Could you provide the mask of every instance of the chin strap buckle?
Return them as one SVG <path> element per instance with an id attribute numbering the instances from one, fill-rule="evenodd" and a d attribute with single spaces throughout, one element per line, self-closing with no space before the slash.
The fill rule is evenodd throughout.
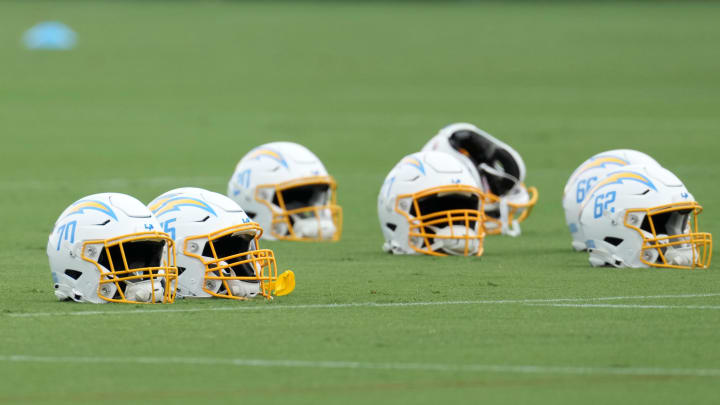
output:
<path id="1" fill-rule="evenodd" d="M 516 219 L 509 221 L 509 206 L 505 198 L 501 198 L 499 204 L 500 217 L 501 227 L 501 234 L 506 235 L 513 237 L 521 236 L 521 229 L 519 223 Z"/>

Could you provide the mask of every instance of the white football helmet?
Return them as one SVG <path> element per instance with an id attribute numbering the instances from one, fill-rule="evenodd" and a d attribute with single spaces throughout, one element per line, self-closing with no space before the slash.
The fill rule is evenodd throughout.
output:
<path id="1" fill-rule="evenodd" d="M 278 278 L 275 257 L 270 249 L 260 249 L 258 241 L 263 231 L 258 224 L 251 221 L 239 205 L 224 195 L 198 188 L 187 187 L 171 190 L 154 199 L 148 206 L 157 218 L 163 228 L 174 240 L 178 248 L 177 260 L 178 268 L 178 295 L 182 297 L 215 297 L 245 300 L 259 294 L 271 300 L 273 291 L 276 295 L 288 295 L 294 288 L 294 274 L 289 270 Z"/>
<path id="2" fill-rule="evenodd" d="M 160 232 L 160 226 L 149 210 L 138 200 L 128 195 L 117 193 L 101 193 L 87 196 L 75 202 L 64 210 L 56 222 L 48 241 L 47 251 L 56 297 L 60 300 L 97 303 L 113 302 L 132 303 L 170 303 L 174 301 L 177 283 L 177 269 L 175 265 L 174 243 L 167 233 Z"/>
<path id="3" fill-rule="evenodd" d="M 273 142 L 254 148 L 240 160 L 228 184 L 227 195 L 243 207 L 249 216 L 265 230 L 263 237 L 270 240 L 280 239 L 285 240 L 315 241 L 328 240 L 336 241 L 340 239 L 342 222 L 342 209 L 336 202 L 336 182 L 327 172 L 319 158 L 304 146 L 290 142 Z"/>
<path id="4" fill-rule="evenodd" d="M 384 251 L 396 254 L 461 255 L 482 255 L 484 235 L 483 195 L 469 169 L 450 154 L 430 151 L 415 153 L 404 157 L 388 174 L 380 190 L 378 197 L 378 215 L 385 242 L 383 246 Z"/>
<path id="5" fill-rule="evenodd" d="M 571 234 L 573 250 L 582 251 L 586 250 L 585 237 L 579 222 L 579 214 L 581 205 L 594 185 L 605 177 L 607 173 L 615 171 L 624 166 L 631 165 L 660 166 L 658 162 L 648 155 L 638 151 L 626 149 L 617 149 L 598 153 L 580 164 L 571 175 L 564 188 L 562 203 L 568 228 Z"/>
<path id="6" fill-rule="evenodd" d="M 618 168 L 596 183 L 590 190 L 580 209 L 580 225 L 583 229 L 589 254 L 589 260 L 592 266 L 688 268 L 707 268 L 711 262 L 712 238 L 710 234 L 698 231 L 697 215 L 703 210 L 678 178 L 668 170 L 656 165 L 631 165 Z"/>
<path id="7" fill-rule="evenodd" d="M 524 183 L 526 171 L 524 161 L 516 150 L 474 125 L 467 123 L 454 123 L 443 128 L 423 147 L 423 151 L 435 150 L 452 154 L 471 168 L 471 172 L 484 192 L 486 200 L 484 206 L 486 219 L 485 228 L 488 234 L 504 234 L 517 237 L 521 231 L 519 224 L 527 218 L 538 199 L 538 193 L 535 187 L 526 187 Z"/>

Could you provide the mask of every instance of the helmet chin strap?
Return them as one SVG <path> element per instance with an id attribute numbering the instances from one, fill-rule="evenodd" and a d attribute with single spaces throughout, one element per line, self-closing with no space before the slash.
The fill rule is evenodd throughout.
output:
<path id="1" fill-rule="evenodd" d="M 254 283 L 242 280 L 226 279 L 225 282 L 230 290 L 229 293 L 236 297 L 252 298 L 260 293 L 260 283 Z M 228 267 L 228 263 L 224 261 L 218 262 L 218 266 L 224 269 L 220 271 L 214 271 L 213 274 L 218 275 L 222 274 L 223 276 L 230 277 L 236 277 L 237 275 L 232 268 Z M 205 280 L 206 287 L 215 293 L 219 292 L 223 284 L 222 280 Z"/>
<path id="2" fill-rule="evenodd" d="M 499 207 L 501 226 L 501 233 L 512 237 L 516 237 L 521 235 L 521 229 L 519 223 L 516 219 L 509 221 L 509 205 L 506 198 L 500 198 Z"/>
<path id="3" fill-rule="evenodd" d="M 437 251 L 441 249 L 446 252 L 453 255 L 465 255 L 465 249 L 467 243 L 467 254 L 475 254 L 480 247 L 480 241 L 473 238 L 465 239 L 466 236 L 472 237 L 476 236 L 475 231 L 459 225 L 449 225 L 441 228 L 432 226 L 428 227 L 433 230 L 437 236 L 457 236 L 454 238 L 435 238 L 432 244 L 429 248 L 433 251 Z"/>
<path id="4" fill-rule="evenodd" d="M 665 253 L 665 257 L 669 264 L 673 265 L 682 266 L 692 266 L 693 262 L 693 247 L 687 247 L 685 248 L 676 248 L 670 249 Z"/>
<path id="5" fill-rule="evenodd" d="M 239 297 L 252 298 L 256 297 L 260 292 L 260 283 L 253 283 L 241 280 L 228 280 L 227 283 L 233 296 Z"/>
<path id="6" fill-rule="evenodd" d="M 334 235 L 336 231 L 336 228 L 332 220 L 328 218 L 319 218 L 314 217 L 308 218 L 301 218 L 293 216 L 294 223 L 293 226 L 293 230 L 296 236 L 301 237 L 331 239 Z"/>
<path id="7" fill-rule="evenodd" d="M 162 302 L 164 290 L 159 280 L 147 280 L 129 284 L 125 292 L 125 296 L 127 300 L 143 302 Z M 154 292 L 154 301 L 153 300 L 153 290 Z"/>
<path id="8" fill-rule="evenodd" d="M 286 236 L 288 232 L 288 227 L 285 223 L 281 222 L 276 223 L 272 224 L 272 231 L 280 237 Z"/>
<path id="9" fill-rule="evenodd" d="M 668 246 L 664 254 L 667 264 L 679 266 L 692 266 L 694 257 L 696 253 L 694 248 L 690 245 L 682 245 L 678 246 L 672 245 L 673 246 Z M 669 240 L 668 235 L 659 234 L 657 239 L 665 240 Z"/>

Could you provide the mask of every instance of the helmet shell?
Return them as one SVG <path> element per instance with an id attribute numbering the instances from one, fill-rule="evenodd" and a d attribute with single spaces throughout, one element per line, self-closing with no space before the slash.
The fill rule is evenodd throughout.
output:
<path id="1" fill-rule="evenodd" d="M 336 184 L 318 157 L 304 146 L 290 142 L 273 142 L 258 146 L 246 154 L 238 163 L 233 174 L 228 183 L 227 195 L 245 209 L 249 216 L 264 229 L 263 238 L 271 240 L 281 239 L 294 240 L 338 240 L 341 233 L 342 217 L 340 208 L 336 202 Z M 286 200 L 293 198 L 292 202 Z"/>
<path id="2" fill-rule="evenodd" d="M 274 256 L 272 251 L 259 248 L 258 239 L 262 233 L 260 226 L 251 220 L 237 203 L 224 195 L 197 187 L 184 187 L 171 190 L 157 197 L 148 206 L 157 217 L 162 227 L 175 241 L 178 248 L 177 260 L 179 269 L 178 284 L 178 295 L 185 297 L 215 297 L 237 299 L 247 299 L 259 294 L 270 297 L 263 283 L 274 281 L 277 276 Z"/>
<path id="3" fill-rule="evenodd" d="M 388 252 L 396 254 L 416 254 L 420 253 L 433 254 L 438 252 L 412 236 L 412 229 L 420 225 L 423 221 L 415 203 L 420 199 L 457 195 L 461 198 L 474 198 L 474 206 L 467 210 L 470 214 L 479 219 L 478 223 L 466 226 L 464 230 L 457 230 L 461 234 L 474 236 L 477 242 L 472 242 L 469 254 L 478 255 L 482 254 L 482 238 L 484 234 L 482 223 L 482 192 L 478 187 L 475 178 L 467 167 L 452 155 L 442 152 L 426 151 L 407 155 L 396 164 L 386 177 L 378 195 L 378 214 L 380 225 L 385 241 L 383 249 Z M 438 207 L 438 215 L 450 208 Z M 448 228 L 448 224 L 437 224 L 437 227 Z M 440 234 L 440 228 L 433 231 Z"/>
<path id="4" fill-rule="evenodd" d="M 627 165 L 610 172 L 594 186 L 580 208 L 579 221 L 586 238 L 590 263 L 594 266 L 639 267 L 706 267 L 709 263 L 709 253 L 711 249 L 711 234 L 698 232 L 696 217 L 702 209 L 677 176 L 668 170 L 656 165 Z"/>
<path id="5" fill-rule="evenodd" d="M 174 257 L 168 258 L 171 241 L 167 235 L 160 232 L 160 225 L 154 216 L 140 201 L 128 195 L 119 193 L 99 193 L 84 197 L 71 204 L 60 214 L 48 239 L 47 252 L 56 295 L 59 300 L 71 299 L 80 302 L 102 303 L 115 301 L 120 302 L 135 302 L 130 299 L 121 299 L 116 297 L 117 289 L 114 284 L 105 284 L 106 290 L 104 294 L 99 294 L 101 279 L 106 280 L 108 276 L 102 277 L 100 273 L 109 273 L 116 270 L 103 266 L 104 261 L 99 259 L 107 254 L 106 247 L 124 239 L 154 241 L 162 244 L 162 263 L 156 263 L 161 267 L 166 267 L 167 272 L 172 272 Z M 154 285 L 161 281 L 157 278 L 153 283 L 153 290 L 165 292 L 165 286 Z M 169 303 L 174 297 L 174 291 L 162 300 Z M 134 258 L 127 257 L 128 263 Z"/>
<path id="6" fill-rule="evenodd" d="M 454 123 L 442 128 L 421 150 L 426 151 L 432 150 L 445 152 L 454 156 L 468 168 L 486 197 L 484 208 L 487 219 L 485 227 L 488 234 L 504 234 L 517 237 L 521 232 L 519 223 L 528 217 L 538 198 L 538 193 L 535 187 L 527 187 L 524 183 L 526 175 L 526 166 L 521 156 L 515 149 L 474 125 L 467 123 Z"/>
<path id="7" fill-rule="evenodd" d="M 585 237 L 579 219 L 580 207 L 587 198 L 590 190 L 609 173 L 629 165 L 661 166 L 657 161 L 645 153 L 628 149 L 616 149 L 599 153 L 584 161 L 573 171 L 564 188 L 562 199 L 562 205 L 564 210 L 566 223 L 572 238 L 571 244 L 573 249 L 577 251 L 586 251 Z"/>

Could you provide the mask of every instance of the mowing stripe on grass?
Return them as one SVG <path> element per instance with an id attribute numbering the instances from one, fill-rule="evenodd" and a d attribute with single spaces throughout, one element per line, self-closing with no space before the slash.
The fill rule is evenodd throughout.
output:
<path id="1" fill-rule="evenodd" d="M 625 296 L 603 297 L 569 298 L 537 299 L 476 300 L 454 301 L 382 303 L 365 302 L 359 303 L 316 304 L 294 305 L 259 305 L 245 306 L 241 304 L 237 306 L 209 307 L 205 308 L 173 308 L 153 309 L 149 307 L 147 309 L 119 310 L 77 311 L 69 312 L 8 313 L 7 316 L 14 317 L 73 316 L 108 315 L 142 314 L 161 313 L 178 313 L 220 311 L 251 311 L 293 309 L 328 309 L 362 307 L 404 307 L 450 305 L 489 305 L 512 304 L 535 304 L 569 302 L 598 301 L 653 299 L 711 297 L 720 296 L 720 293 L 700 294 L 657 295 L 647 296 Z"/>
<path id="2" fill-rule="evenodd" d="M 656 305 L 634 304 L 591 304 L 553 303 L 529 303 L 525 305 L 534 306 L 565 307 L 578 308 L 610 308 L 633 309 L 699 309 L 720 310 L 720 305 Z"/>
<path id="3" fill-rule="evenodd" d="M 137 184 L 150 185 L 166 185 L 189 184 L 223 184 L 227 183 L 227 178 L 218 176 L 189 176 L 185 177 L 169 176 L 161 176 L 157 177 L 130 178 L 90 179 L 84 179 L 85 184 L 98 184 L 108 188 L 117 187 L 124 187 Z M 26 180 L 28 179 L 17 180 L 13 179 L 9 180 L 0 180 L 0 187 L 4 190 L 45 190 L 61 188 L 73 183 L 69 181 L 60 179 L 44 180 Z"/>
<path id="4" fill-rule="evenodd" d="M 285 368 L 347 369 L 394 370 L 452 372 L 508 373 L 527 374 L 603 375 L 673 376 L 720 377 L 720 369 L 712 368 L 665 368 L 643 367 L 605 367 L 581 366 L 524 365 L 460 364 L 414 363 L 381 363 L 342 361 L 275 360 L 265 359 L 245 359 L 157 357 L 87 357 L 65 356 L 61 357 L 24 355 L 0 355 L 0 361 L 20 363 L 59 363 L 82 364 L 147 364 L 164 365 L 251 366 Z"/>

